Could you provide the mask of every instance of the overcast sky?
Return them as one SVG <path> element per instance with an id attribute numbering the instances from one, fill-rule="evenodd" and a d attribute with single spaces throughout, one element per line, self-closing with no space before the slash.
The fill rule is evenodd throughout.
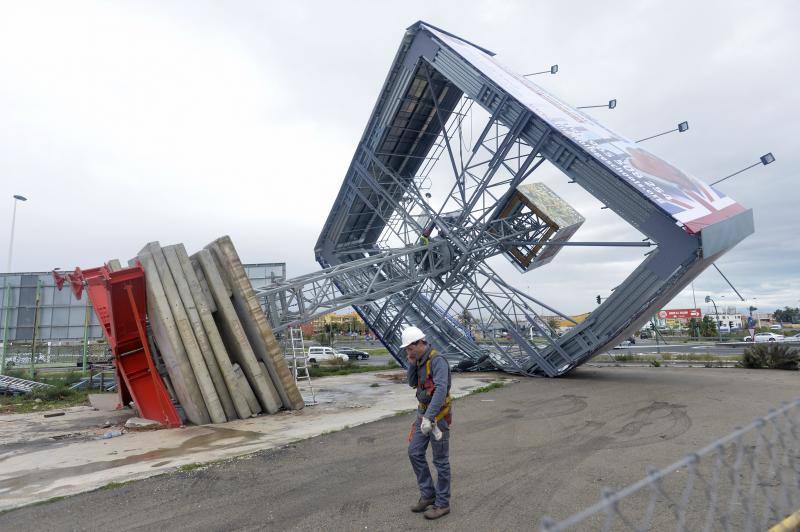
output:
<path id="1" fill-rule="evenodd" d="M 767 167 L 759 166 L 718 186 L 755 212 L 756 232 L 717 263 L 744 295 L 762 309 L 800 304 L 800 185 L 797 180 L 800 163 L 800 3 L 795 1 L 465 2 L 201 2 L 0 2 L 0 245 L 5 258 L 10 228 L 13 193 L 31 198 L 18 209 L 13 271 L 36 271 L 96 266 L 111 258 L 129 259 L 148 241 L 184 242 L 191 252 L 224 233 L 231 235 L 245 262 L 286 261 L 290 277 L 317 270 L 312 251 L 406 27 L 420 18 L 495 51 L 499 60 L 522 73 L 560 64 L 559 74 L 534 80 L 568 102 L 581 106 L 618 98 L 618 109 L 591 111 L 614 130 L 635 139 L 675 127 L 687 119 L 691 130 L 648 141 L 648 149 L 708 182 L 758 161 L 759 156 L 771 150 L 778 161 Z M 641 262 L 643 250 L 565 249 L 551 264 L 513 281 L 568 313 L 593 309 L 595 294 L 605 294 Z M 563 177 L 544 171 L 542 179 L 570 200 L 587 219 L 575 240 L 629 238 L 627 225 L 589 196 L 570 191 Z M 694 282 L 698 305 L 708 293 L 724 304 L 738 299 L 713 268 Z M 671 303 L 673 308 L 693 307 L 692 292 L 688 289 Z"/>

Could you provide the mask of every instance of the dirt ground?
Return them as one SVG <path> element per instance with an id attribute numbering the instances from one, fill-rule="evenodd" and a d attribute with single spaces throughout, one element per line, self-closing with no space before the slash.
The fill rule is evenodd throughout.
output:
<path id="1" fill-rule="evenodd" d="M 457 400 L 450 448 L 453 474 L 452 513 L 436 524 L 447 529 L 535 529 L 544 515 L 562 519 L 596 501 L 603 486 L 622 487 L 644 477 L 646 465 L 662 467 L 798 395 L 798 373 L 761 370 L 695 368 L 583 368 L 562 379 L 525 379 L 512 385 Z M 273 529 L 382 530 L 430 528 L 430 523 L 407 509 L 418 497 L 406 452 L 406 437 L 413 415 L 405 414 L 197 469 L 168 474 L 0 514 L 0 530 L 82 529 L 149 530 L 163 529 Z"/>

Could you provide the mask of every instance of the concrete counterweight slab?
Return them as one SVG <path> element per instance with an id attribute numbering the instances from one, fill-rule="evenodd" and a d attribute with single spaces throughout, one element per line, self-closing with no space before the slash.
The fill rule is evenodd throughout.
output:
<path id="1" fill-rule="evenodd" d="M 196 271 L 183 245 L 178 245 L 176 249 L 178 258 L 192 295 L 196 304 L 196 308 L 223 379 L 228 391 L 237 415 L 241 419 L 247 419 L 254 413 L 240 392 L 238 379 L 234 373 L 231 361 L 212 313 L 216 311 L 216 306 L 210 298 L 210 293 L 202 289 L 201 280 L 196 276 Z"/>
<path id="2" fill-rule="evenodd" d="M 162 250 L 158 243 L 154 242 L 147 245 L 146 249 L 150 252 L 160 276 L 162 285 L 174 319 L 175 324 L 181 339 L 211 420 L 215 423 L 220 423 L 226 421 L 225 414 L 194 333 L 171 273 Z"/>
<path id="3" fill-rule="evenodd" d="M 294 410 L 303 409 L 304 401 L 286 362 L 283 351 L 275 338 L 271 328 L 260 305 L 233 243 L 229 236 L 223 236 L 205 247 L 212 251 L 218 263 L 222 265 L 220 270 L 232 292 L 232 301 L 256 356 L 265 364 L 271 379 L 286 409 Z"/>
<path id="4" fill-rule="evenodd" d="M 191 256 L 193 261 L 198 261 L 202 268 L 204 276 L 217 306 L 217 316 L 222 326 L 223 338 L 228 352 L 231 356 L 240 366 L 265 411 L 271 414 L 277 412 L 281 406 L 280 399 L 270 379 L 262 371 L 237 314 L 225 285 L 210 251 L 204 249 Z"/>
<path id="5" fill-rule="evenodd" d="M 210 423 L 211 420 L 184 348 L 160 279 L 159 273 L 151 253 L 145 248 L 136 256 L 145 271 L 147 298 L 147 310 L 155 342 L 162 357 L 176 396 L 190 422 L 199 425 Z"/>
<path id="6" fill-rule="evenodd" d="M 204 328 L 198 311 L 197 304 L 191 290 L 178 254 L 178 247 L 183 248 L 182 244 L 167 246 L 162 248 L 168 266 L 176 285 L 199 348 L 202 355 L 227 420 L 237 419 L 237 413 L 230 394 L 223 377 L 208 336 Z"/>

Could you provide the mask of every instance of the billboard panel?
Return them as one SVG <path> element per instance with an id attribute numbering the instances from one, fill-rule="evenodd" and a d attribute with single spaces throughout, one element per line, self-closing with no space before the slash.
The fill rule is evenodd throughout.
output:
<path id="1" fill-rule="evenodd" d="M 662 319 L 685 318 L 701 318 L 702 316 L 701 310 L 697 308 L 691 309 L 674 309 L 662 310 L 658 312 L 658 317 Z"/>
<path id="2" fill-rule="evenodd" d="M 681 170 L 630 140 L 610 130 L 585 113 L 567 104 L 524 77 L 510 70 L 484 51 L 466 42 L 425 25 L 426 30 L 507 92 L 523 105 L 547 122 L 555 129 L 577 144 L 614 174 L 625 181 L 680 224 L 690 233 L 697 233 L 705 227 L 744 211 L 744 207 L 728 196 L 693 176 Z"/>

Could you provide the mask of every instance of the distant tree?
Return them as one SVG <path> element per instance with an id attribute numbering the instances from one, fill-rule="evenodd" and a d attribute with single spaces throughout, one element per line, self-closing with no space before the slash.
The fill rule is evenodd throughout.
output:
<path id="1" fill-rule="evenodd" d="M 559 326 L 559 320 L 556 319 L 556 317 L 552 316 L 547 318 L 547 324 L 551 329 L 556 330 Z"/>
<path id="2" fill-rule="evenodd" d="M 704 316 L 702 321 L 700 325 L 700 330 L 701 336 L 706 337 L 710 337 L 717 336 L 717 328 L 715 320 L 709 316 Z"/>
<path id="3" fill-rule="evenodd" d="M 779 309 L 773 312 L 773 319 L 780 322 L 787 323 L 796 323 L 800 322 L 800 308 L 794 308 L 786 306 L 783 310 Z"/>

